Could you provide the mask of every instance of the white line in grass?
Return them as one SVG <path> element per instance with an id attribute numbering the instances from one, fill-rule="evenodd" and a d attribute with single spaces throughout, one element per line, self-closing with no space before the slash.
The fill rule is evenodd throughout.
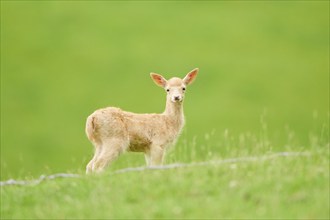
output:
<path id="1" fill-rule="evenodd" d="M 279 157 L 283 157 L 306 156 L 310 156 L 311 154 L 307 152 L 280 152 L 262 156 L 254 156 L 246 157 L 232 158 L 221 160 L 216 160 L 199 162 L 187 163 L 178 163 L 165 165 L 161 166 L 145 167 L 146 166 L 140 167 L 134 167 L 121 169 L 110 173 L 112 175 L 125 173 L 130 172 L 139 172 L 147 170 L 159 170 L 179 168 L 189 167 L 202 166 L 218 165 L 230 163 L 248 162 L 252 162 L 259 161 L 257 162 L 273 159 Z M 45 175 L 41 175 L 38 179 L 30 180 L 16 180 L 12 179 L 5 181 L 0 181 L 0 186 L 17 185 L 37 185 L 46 180 L 51 180 L 59 178 L 79 178 L 84 175 L 64 173 L 57 173 L 59 174 Z"/>
<path id="2" fill-rule="evenodd" d="M 58 178 L 77 178 L 82 177 L 78 174 L 77 174 L 59 173 L 46 176 L 48 175 L 41 175 L 38 179 L 32 180 L 17 180 L 11 179 L 6 181 L 2 181 L 0 182 L 0 186 L 11 185 L 36 185 L 40 183 L 45 180 L 50 180 Z"/>

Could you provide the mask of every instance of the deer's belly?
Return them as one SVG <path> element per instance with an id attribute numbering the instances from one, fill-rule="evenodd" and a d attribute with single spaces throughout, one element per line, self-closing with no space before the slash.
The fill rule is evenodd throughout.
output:
<path id="1" fill-rule="evenodd" d="M 128 151 L 135 152 L 147 152 L 145 151 L 149 150 L 151 142 L 149 139 L 135 135 L 136 136 L 132 135 L 131 137 L 130 135 L 130 143 L 128 149 Z"/>

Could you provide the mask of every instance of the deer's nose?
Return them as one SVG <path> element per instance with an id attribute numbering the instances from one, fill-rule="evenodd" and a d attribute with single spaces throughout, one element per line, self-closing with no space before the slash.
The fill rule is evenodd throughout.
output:
<path id="1" fill-rule="evenodd" d="M 174 99 L 175 100 L 177 101 L 180 100 L 180 96 L 175 96 Z"/>

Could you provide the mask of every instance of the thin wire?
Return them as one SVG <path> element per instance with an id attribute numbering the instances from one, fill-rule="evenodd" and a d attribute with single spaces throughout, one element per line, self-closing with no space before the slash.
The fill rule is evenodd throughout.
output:
<path id="1" fill-rule="evenodd" d="M 126 173 L 131 172 L 140 172 L 148 170 L 161 170 L 181 168 L 189 167 L 204 166 L 214 166 L 223 164 L 232 163 L 263 161 L 273 159 L 279 157 L 283 157 L 306 156 L 310 156 L 311 154 L 307 152 L 279 152 L 273 154 L 262 156 L 253 156 L 247 157 L 233 158 L 221 160 L 205 161 L 201 162 L 185 163 L 177 163 L 160 166 L 156 166 L 146 167 L 145 166 L 139 167 L 133 167 L 121 169 L 115 171 L 109 174 L 114 175 Z M 61 173 L 56 174 L 48 175 L 41 175 L 38 179 L 30 180 L 18 180 L 10 179 L 6 181 L 1 181 L 0 186 L 17 185 L 37 185 L 44 181 L 48 180 L 52 180 L 60 178 L 80 178 L 84 176 L 79 174 Z"/>

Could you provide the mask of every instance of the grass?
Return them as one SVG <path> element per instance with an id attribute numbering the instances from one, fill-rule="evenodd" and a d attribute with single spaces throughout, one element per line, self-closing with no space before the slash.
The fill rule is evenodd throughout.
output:
<path id="1" fill-rule="evenodd" d="M 189 163 L 241 157 L 270 155 L 275 152 L 309 152 L 309 157 L 284 157 L 271 160 L 201 167 L 126 173 L 111 176 L 114 170 L 144 165 L 144 157 L 138 154 L 126 154 L 114 163 L 105 174 L 74 179 L 59 179 L 44 182 L 36 186 L 7 186 L 1 188 L 1 219 L 28 218 L 32 219 L 69 218 L 257 218 L 329 219 L 329 1 L 202 1 L 184 2 L 44 1 L 1 1 L 1 181 L 9 179 L 34 179 L 42 174 L 65 172 L 83 174 L 85 166 L 92 156 L 92 147 L 84 133 L 85 120 L 95 109 L 107 106 L 118 106 L 125 110 L 139 113 L 164 111 L 165 95 L 150 79 L 149 72 L 158 72 L 166 77 L 183 76 L 195 67 L 200 67 L 200 72 L 194 84 L 188 88 L 184 105 L 186 120 L 186 126 L 176 146 L 167 156 L 167 163 Z"/>
<path id="2" fill-rule="evenodd" d="M 124 158 L 120 158 L 105 174 L 93 176 L 83 176 L 79 178 L 58 179 L 46 181 L 34 186 L 2 186 L 1 191 L 1 219 L 101 219 L 148 218 L 152 219 L 161 218 L 178 218 L 253 219 L 329 219 L 329 144 L 312 146 L 304 151 L 307 155 L 287 157 L 277 157 L 272 159 L 226 163 L 218 165 L 214 165 L 179 168 L 166 170 L 147 170 L 140 172 L 129 172 L 117 174 L 110 174 L 118 169 L 116 163 L 124 163 L 136 155 L 128 155 Z M 253 152 L 224 151 L 222 155 L 212 155 L 213 160 L 237 157 L 256 156 L 262 157 L 273 153 L 269 147 L 260 144 Z M 189 150 L 196 153 L 190 157 L 190 162 L 197 161 L 200 156 L 195 152 L 200 152 L 199 145 L 191 146 Z M 289 151 L 303 151 L 297 147 L 291 147 Z"/>

